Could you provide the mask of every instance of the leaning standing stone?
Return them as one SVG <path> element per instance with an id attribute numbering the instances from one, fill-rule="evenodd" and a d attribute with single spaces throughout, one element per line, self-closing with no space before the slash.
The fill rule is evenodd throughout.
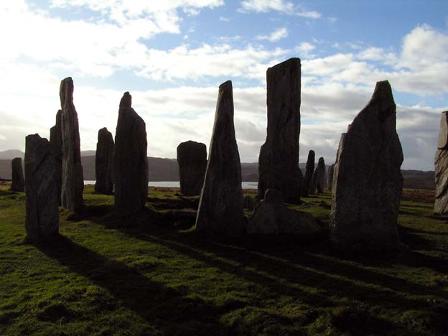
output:
<path id="1" fill-rule="evenodd" d="M 234 113 L 232 84 L 231 80 L 220 85 L 215 115 L 215 119 L 211 141 L 209 149 L 209 155 L 205 177 L 196 219 L 196 230 L 228 235 L 235 236 L 239 236 L 243 234 L 245 230 L 244 226 L 243 207 L 243 197 L 241 185 L 241 169 L 239 153 L 235 137 L 234 120 L 233 122 Z"/>
<path id="2" fill-rule="evenodd" d="M 25 163 L 26 201 L 26 228 L 27 240 L 31 242 L 38 242 L 51 239 L 58 235 L 59 225 L 59 214 L 58 210 L 59 200 L 57 174 L 57 169 L 58 162 L 56 157 L 55 148 L 44 138 L 42 138 L 37 134 L 26 136 Z"/>
<path id="3" fill-rule="evenodd" d="M 435 158 L 435 185 L 436 187 L 435 194 L 434 213 L 436 214 L 445 216 L 448 215 L 448 111 L 444 111 L 441 115 L 440 127 L 438 143 Z"/>
<path id="4" fill-rule="evenodd" d="M 267 69 L 267 117 L 268 121 L 266 142 L 261 147 L 259 158 L 259 173 L 258 198 L 263 199 L 266 189 L 276 189 L 282 193 L 285 201 L 291 203 L 298 203 L 300 195 L 298 170 L 300 123 L 301 85 L 300 59 L 293 58 Z"/>
<path id="5" fill-rule="evenodd" d="M 206 146 L 205 144 L 192 141 L 181 142 L 177 148 L 177 159 L 179 167 L 180 188 L 183 195 L 190 196 L 199 195 L 203 185 L 205 172 L 207 164 L 207 157 Z"/>
<path id="6" fill-rule="evenodd" d="M 83 175 L 83 169 L 81 163 L 79 130 L 78 117 L 73 101 L 73 92 L 74 88 L 72 78 L 68 77 L 61 81 L 60 90 L 60 98 L 62 111 L 61 116 L 62 152 L 62 174 L 61 203 L 64 208 L 77 213 L 81 211 L 83 207 L 83 190 L 84 186 Z"/>
<path id="7" fill-rule="evenodd" d="M 308 158 L 307 158 L 305 174 L 302 189 L 302 195 L 304 196 L 308 196 L 312 188 L 312 184 L 313 176 L 315 165 L 315 152 L 311 149 L 308 154 Z"/>
<path id="8" fill-rule="evenodd" d="M 22 164 L 22 159 L 20 158 L 14 158 L 11 162 L 11 174 L 12 178 L 11 187 L 11 191 L 19 192 L 23 192 L 24 190 L 24 180 Z"/>
<path id="9" fill-rule="evenodd" d="M 143 120 L 132 107 L 132 98 L 129 92 L 125 92 L 120 102 L 118 119 L 115 137 L 115 149 L 113 170 L 114 172 L 115 190 L 114 194 L 115 198 L 115 206 L 117 210 L 123 214 L 129 214 L 137 212 L 144 208 L 148 193 L 148 173 L 147 150 L 147 141 L 146 126 Z"/>
<path id="10" fill-rule="evenodd" d="M 384 250 L 397 249 L 399 242 L 397 223 L 402 185 L 402 177 L 400 169 L 403 159 L 402 149 L 396 129 L 396 109 L 390 85 L 387 81 L 377 83 L 373 96 L 367 106 L 356 116 L 340 144 L 334 175 L 334 191 L 332 203 L 330 228 L 331 239 L 337 247 L 347 250 Z"/>
<path id="11" fill-rule="evenodd" d="M 59 192 L 58 191 L 59 197 L 59 203 L 61 202 L 61 198 L 62 176 L 62 149 L 63 151 L 62 142 L 62 110 L 58 110 L 56 117 L 56 122 L 55 126 L 51 127 L 50 132 L 50 142 L 55 148 L 56 158 L 58 162 L 57 176 Z"/>
<path id="12" fill-rule="evenodd" d="M 105 128 L 103 128 L 98 131 L 98 139 L 96 151 L 95 166 L 96 179 L 95 186 L 95 192 L 105 194 L 112 194 L 113 190 L 113 183 L 112 174 L 113 166 L 114 144 L 113 138 L 111 133 Z"/>

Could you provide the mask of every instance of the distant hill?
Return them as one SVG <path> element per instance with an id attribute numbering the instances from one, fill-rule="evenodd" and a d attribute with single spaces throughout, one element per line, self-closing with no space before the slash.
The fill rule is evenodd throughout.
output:
<path id="1" fill-rule="evenodd" d="M 150 181 L 179 181 L 178 163 L 176 159 L 148 157 L 149 177 Z M 402 170 L 404 181 L 404 188 L 435 189 L 434 180 L 434 171 Z M 0 179 L 11 179 L 11 159 L 15 157 L 23 157 L 23 152 L 16 150 L 0 151 Z M 85 180 L 95 180 L 95 150 L 90 150 L 81 152 Z M 242 163 L 241 168 L 242 180 L 248 182 L 254 182 L 258 181 L 258 163 Z M 303 173 L 305 168 L 305 162 L 300 164 Z"/>

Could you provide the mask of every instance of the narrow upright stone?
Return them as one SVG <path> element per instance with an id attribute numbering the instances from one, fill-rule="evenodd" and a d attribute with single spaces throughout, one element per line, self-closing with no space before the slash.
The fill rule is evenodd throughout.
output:
<path id="1" fill-rule="evenodd" d="M 19 192 L 23 192 L 24 190 L 24 184 L 25 184 L 24 180 L 22 164 L 22 158 L 14 158 L 11 162 L 11 175 L 12 179 L 11 186 L 11 191 Z"/>
<path id="2" fill-rule="evenodd" d="M 312 189 L 313 176 L 315 165 L 315 152 L 311 149 L 308 154 L 308 158 L 307 158 L 305 174 L 303 184 L 302 191 L 302 195 L 307 197 L 310 193 L 311 188 Z"/>
<path id="3" fill-rule="evenodd" d="M 331 164 L 328 170 L 327 188 L 330 193 L 332 190 L 333 178 L 334 174 L 334 170 L 335 164 Z"/>
<path id="4" fill-rule="evenodd" d="M 434 213 L 440 215 L 444 216 L 448 215 L 448 111 L 441 113 L 440 128 L 437 149 L 435 156 L 435 185 L 436 187 L 435 194 Z"/>
<path id="5" fill-rule="evenodd" d="M 313 177 L 313 190 L 318 193 L 322 193 L 325 191 L 326 185 L 326 171 L 325 162 L 323 157 L 319 157 L 318 164 L 315 170 Z"/>
<path id="6" fill-rule="evenodd" d="M 83 193 L 84 185 L 80 151 L 80 142 L 78 116 L 73 101 L 73 92 L 74 88 L 72 78 L 68 77 L 61 81 L 60 89 L 61 113 L 62 154 L 62 172 L 61 203 L 64 208 L 77 213 L 81 211 L 83 207 Z"/>
<path id="7" fill-rule="evenodd" d="M 62 110 L 58 110 L 56 117 L 56 124 L 50 130 L 50 142 L 55 148 L 56 158 L 58 162 L 57 178 L 58 182 L 59 193 L 59 204 L 61 204 L 61 199 L 62 177 L 62 153 L 63 149 L 62 140 Z"/>
<path id="8" fill-rule="evenodd" d="M 301 70 L 300 59 L 294 57 L 267 70 L 266 78 L 267 82 L 267 135 L 265 143 L 261 147 L 259 158 L 259 171 L 258 198 L 263 199 L 266 189 L 276 189 L 282 193 L 285 201 L 291 203 L 298 203 L 300 195 L 298 170 L 300 123 L 301 85 Z"/>
<path id="9" fill-rule="evenodd" d="M 235 137 L 234 120 L 233 122 L 234 112 L 232 85 L 231 80 L 220 85 L 219 90 L 212 136 L 209 149 L 209 154 L 206 172 L 196 219 L 196 230 L 203 231 L 234 236 L 239 236 L 243 234 L 245 230 L 244 226 L 243 207 L 243 197 L 241 185 L 241 169 L 240 160 L 237 143 Z"/>
<path id="10" fill-rule="evenodd" d="M 59 201 L 57 174 L 58 164 L 54 147 L 44 138 L 42 138 L 37 134 L 26 136 L 25 163 L 26 203 L 26 218 L 25 225 L 28 242 L 38 242 L 51 239 L 58 235 L 59 227 L 59 213 L 58 209 Z"/>
<path id="11" fill-rule="evenodd" d="M 105 128 L 103 128 L 98 131 L 98 140 L 96 149 L 95 168 L 96 177 L 95 188 L 95 192 L 105 194 L 112 194 L 113 190 L 113 180 L 112 175 L 113 167 L 114 141 L 111 133 Z"/>
<path id="12" fill-rule="evenodd" d="M 120 102 L 118 119 L 115 137 L 115 149 L 113 170 L 114 174 L 115 190 L 114 194 L 115 198 L 115 206 L 118 211 L 124 214 L 129 214 L 137 212 L 143 209 L 148 195 L 148 173 L 147 150 L 147 139 L 146 126 L 144 121 L 136 112 L 132 107 L 132 98 L 129 92 L 125 92 Z"/>
<path id="13" fill-rule="evenodd" d="M 177 159 L 179 167 L 180 188 L 183 195 L 190 196 L 200 195 L 204 180 L 205 171 L 207 166 L 207 157 L 206 146 L 205 144 L 192 141 L 181 142 L 177 148 Z"/>
<path id="14" fill-rule="evenodd" d="M 340 145 L 334 176 L 334 187 L 331 213 L 330 232 L 331 239 L 337 247 L 348 250 L 393 250 L 397 248 L 399 243 L 397 228 L 397 223 L 402 185 L 402 177 L 400 169 L 403 159 L 402 149 L 396 129 L 396 109 L 390 85 L 387 81 L 377 82 L 372 98 L 365 108 L 355 117 Z"/>

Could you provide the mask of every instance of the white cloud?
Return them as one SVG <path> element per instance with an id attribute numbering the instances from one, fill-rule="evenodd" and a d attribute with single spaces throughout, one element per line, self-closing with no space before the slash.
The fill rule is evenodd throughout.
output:
<path id="1" fill-rule="evenodd" d="M 300 55 L 307 56 L 316 48 L 314 44 L 307 42 L 303 42 L 299 44 L 296 49 L 299 53 Z"/>
<path id="2" fill-rule="evenodd" d="M 276 42 L 288 36 L 288 30 L 284 27 L 282 27 L 275 30 L 271 33 L 267 35 L 258 35 L 256 38 L 259 40 L 266 40 L 272 42 Z"/>
<path id="3" fill-rule="evenodd" d="M 292 2 L 283 0 L 243 0 L 241 3 L 241 10 L 244 12 L 256 12 L 263 13 L 271 11 L 276 11 L 285 14 L 291 15 L 295 15 L 311 19 L 317 19 L 321 18 L 322 14 L 316 11 L 311 11 L 305 10 L 299 6 L 294 5 Z"/>

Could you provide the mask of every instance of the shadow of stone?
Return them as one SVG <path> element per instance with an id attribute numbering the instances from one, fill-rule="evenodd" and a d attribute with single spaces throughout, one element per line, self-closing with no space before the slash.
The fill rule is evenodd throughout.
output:
<path id="1" fill-rule="evenodd" d="M 185 297 L 175 289 L 165 287 L 159 283 L 152 281 L 135 269 L 129 267 L 124 263 L 109 259 L 90 250 L 63 236 L 60 237 L 50 244 L 37 246 L 41 251 L 49 257 L 55 259 L 61 264 L 68 267 L 71 271 L 86 277 L 92 282 L 105 289 L 126 307 L 139 315 L 157 329 L 168 334 L 197 335 L 227 335 L 226 328 L 217 320 L 220 314 L 217 308 L 198 299 L 193 299 Z M 193 320 L 200 323 L 191 323 Z"/>

